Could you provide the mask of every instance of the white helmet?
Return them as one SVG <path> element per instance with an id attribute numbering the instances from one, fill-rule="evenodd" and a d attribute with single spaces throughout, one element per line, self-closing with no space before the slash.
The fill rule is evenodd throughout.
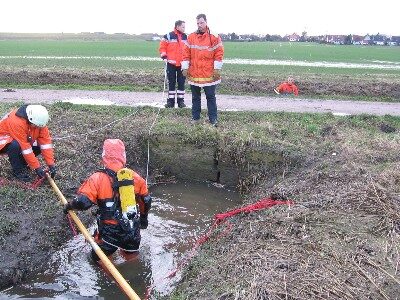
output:
<path id="1" fill-rule="evenodd" d="M 29 121 L 33 124 L 39 127 L 45 127 L 49 119 L 49 115 L 47 110 L 44 106 L 40 105 L 28 105 L 26 109 L 27 116 Z"/>

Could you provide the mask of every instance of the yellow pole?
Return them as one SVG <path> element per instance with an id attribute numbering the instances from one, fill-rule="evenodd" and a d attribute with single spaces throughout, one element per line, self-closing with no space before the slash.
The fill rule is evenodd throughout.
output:
<path id="1" fill-rule="evenodd" d="M 135 292 L 127 282 L 104 253 L 94 240 L 93 238 L 87 230 L 74 211 L 70 210 L 69 214 L 76 224 L 81 232 L 89 243 L 104 265 L 107 269 L 113 276 L 119 285 L 130 299 L 136 300 L 140 300 L 139 296 Z M 63 204 L 67 204 L 67 201 L 59 189 L 54 181 L 50 176 L 50 175 L 46 173 L 47 178 L 50 184 L 57 195 Z"/>

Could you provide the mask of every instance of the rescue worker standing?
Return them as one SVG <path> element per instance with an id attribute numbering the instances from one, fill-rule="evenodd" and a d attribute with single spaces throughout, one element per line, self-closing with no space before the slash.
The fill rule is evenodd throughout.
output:
<path id="1" fill-rule="evenodd" d="M 220 72 L 223 62 L 224 49 L 220 37 L 211 33 L 207 23 L 206 14 L 200 14 L 196 17 L 197 21 L 198 30 L 188 36 L 188 41 L 184 48 L 182 64 L 183 75 L 188 78 L 188 82 L 191 86 L 192 98 L 192 123 L 199 123 L 201 110 L 201 88 L 203 88 L 206 95 L 209 121 L 213 126 L 217 126 L 217 107 L 215 94 L 216 90 L 216 85 L 221 82 L 221 77 Z"/>
<path id="2" fill-rule="evenodd" d="M 111 255 L 119 248 L 126 252 L 131 253 L 138 251 L 141 239 L 140 228 L 145 229 L 148 224 L 148 212 L 151 206 L 151 200 L 145 180 L 132 170 L 125 167 L 126 161 L 126 156 L 124 143 L 118 139 L 106 139 L 103 145 L 102 160 L 104 167 L 93 174 L 80 186 L 77 197 L 64 206 L 65 213 L 72 209 L 81 210 L 86 210 L 95 204 L 99 207 L 97 214 L 97 223 L 98 227 L 95 233 L 95 239 L 99 246 L 106 255 Z M 94 261 L 98 261 L 99 258 L 93 249 L 91 254 Z"/>
<path id="3" fill-rule="evenodd" d="M 276 94 L 281 94 L 285 95 L 293 93 L 296 96 L 298 96 L 298 87 L 294 84 L 294 80 L 293 78 L 289 76 L 287 81 L 282 83 L 275 89 L 274 90 Z"/>
<path id="4" fill-rule="evenodd" d="M 180 109 L 186 107 L 184 102 L 185 88 L 185 78 L 182 73 L 181 64 L 183 48 L 183 44 L 187 42 L 187 36 L 185 33 L 185 21 L 179 20 L 175 22 L 174 31 L 170 32 L 163 37 L 160 43 L 159 50 L 161 58 L 167 62 L 167 69 L 166 69 L 168 81 L 168 87 L 169 89 L 167 101 L 165 108 L 173 108 L 175 105 L 175 94 L 176 92 L 177 104 Z M 175 91 L 176 85 L 176 81 L 178 85 L 177 91 Z"/>
<path id="5" fill-rule="evenodd" d="M 27 171 L 28 165 L 41 178 L 45 177 L 45 171 L 36 156 L 42 154 L 45 161 L 49 168 L 50 175 L 54 178 L 56 171 L 52 141 L 49 130 L 46 125 L 49 119 L 49 115 L 47 109 L 41 105 L 24 105 L 19 108 L 12 111 L 2 118 L 0 122 L 0 154 L 7 154 L 11 165 L 13 174 L 17 179 L 28 183 L 31 179 L 30 175 Z"/>

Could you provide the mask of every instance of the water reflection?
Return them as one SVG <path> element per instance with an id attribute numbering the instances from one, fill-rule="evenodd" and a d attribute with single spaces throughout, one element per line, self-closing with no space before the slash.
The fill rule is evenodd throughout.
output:
<path id="1" fill-rule="evenodd" d="M 177 269 L 177 265 L 185 258 L 193 243 L 210 225 L 214 214 L 230 209 L 240 203 L 239 194 L 207 184 L 191 184 L 179 183 L 175 184 L 153 186 L 151 190 L 154 201 L 149 217 L 149 228 L 142 231 L 142 238 L 140 254 L 136 257 L 127 261 L 118 251 L 113 255 L 112 259 L 120 272 L 139 296 L 143 298 L 148 287 L 153 286 L 153 294 L 166 295 L 171 292 L 179 279 L 180 273 L 168 280 L 166 276 Z M 30 278 L 24 283 L 0 293 L 0 299 L 127 299 L 114 281 L 89 259 L 90 247 L 84 240 L 82 234 L 70 240 L 64 247 L 49 257 L 49 267 L 47 271 Z"/>

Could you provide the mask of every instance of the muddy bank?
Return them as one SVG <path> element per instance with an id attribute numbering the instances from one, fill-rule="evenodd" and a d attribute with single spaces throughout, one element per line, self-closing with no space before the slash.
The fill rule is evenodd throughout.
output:
<path id="1" fill-rule="evenodd" d="M 160 91 L 164 78 L 162 74 L 158 75 L 145 72 L 127 72 L 103 71 L 99 72 L 91 71 L 68 70 L 64 71 L 48 70 L 43 70 L 37 71 L 29 69 L 30 70 L 0 70 L 0 82 L 7 85 L 12 84 L 65 85 L 71 84 L 82 85 L 129 86 L 135 90 L 152 91 Z M 304 75 L 300 78 L 296 78 L 301 94 L 305 96 L 318 97 L 367 97 L 371 98 L 375 97 L 391 101 L 400 101 L 400 81 L 397 79 L 389 79 L 373 77 L 357 78 L 348 75 L 336 76 L 331 76 L 327 79 L 316 75 Z M 262 78 L 254 76 L 246 76 L 246 78 L 229 75 L 225 76 L 219 88 L 221 92 L 229 94 L 274 95 L 273 90 L 282 80 L 282 76 L 272 74 L 267 78 Z"/>
<path id="2" fill-rule="evenodd" d="M 399 142 L 398 135 L 393 141 L 381 135 L 371 134 L 367 147 L 363 130 L 357 126 L 357 133 L 338 124 L 321 131 L 321 138 L 315 137 L 327 151 L 315 151 L 314 145 L 309 150 L 310 156 L 305 156 L 295 168 L 281 169 L 280 175 L 263 178 L 248 196 L 248 204 L 272 194 L 277 198 L 294 200 L 293 206 L 277 206 L 264 211 L 254 212 L 233 217 L 226 226 L 222 225 L 207 244 L 203 246 L 198 256 L 193 260 L 172 299 L 241 299 L 246 300 L 273 299 L 397 299 L 400 288 L 399 256 L 400 234 L 400 164 L 398 152 Z M 334 147 L 328 147 L 327 141 L 334 142 Z"/>

